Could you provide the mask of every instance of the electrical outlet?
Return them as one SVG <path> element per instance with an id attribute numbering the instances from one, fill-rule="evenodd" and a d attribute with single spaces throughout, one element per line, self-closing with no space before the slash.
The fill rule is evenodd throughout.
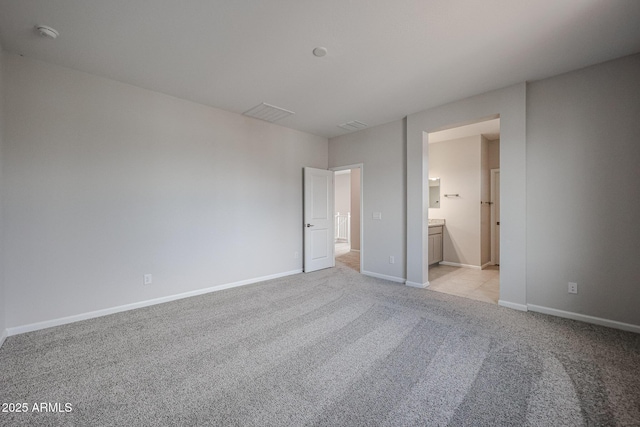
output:
<path id="1" fill-rule="evenodd" d="M 143 284 L 146 285 L 150 285 L 152 282 L 152 274 L 144 274 L 143 279 Z"/>
<path id="2" fill-rule="evenodd" d="M 394 256 L 390 256 L 389 258 L 389 262 L 390 264 L 394 264 L 395 263 L 395 259 Z"/>
<path id="3" fill-rule="evenodd" d="M 577 283 L 573 282 L 569 282 L 568 285 L 568 293 L 577 294 L 578 292 L 578 287 Z"/>

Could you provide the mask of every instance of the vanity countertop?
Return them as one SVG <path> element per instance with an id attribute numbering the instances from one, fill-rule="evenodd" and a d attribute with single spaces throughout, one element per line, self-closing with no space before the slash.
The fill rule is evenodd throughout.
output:
<path id="1" fill-rule="evenodd" d="M 445 220 L 443 219 L 429 219 L 428 221 L 428 225 L 429 227 L 444 226 L 445 224 Z"/>

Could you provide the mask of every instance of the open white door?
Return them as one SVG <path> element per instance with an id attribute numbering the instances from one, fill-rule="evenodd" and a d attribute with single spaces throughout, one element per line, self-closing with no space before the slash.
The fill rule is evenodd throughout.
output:
<path id="1" fill-rule="evenodd" d="M 334 252 L 334 172 L 326 170 L 304 167 L 304 272 L 310 272 L 335 266 Z"/>

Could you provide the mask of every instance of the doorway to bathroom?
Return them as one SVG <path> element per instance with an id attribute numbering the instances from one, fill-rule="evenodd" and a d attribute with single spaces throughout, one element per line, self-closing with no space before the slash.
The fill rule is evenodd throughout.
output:
<path id="1" fill-rule="evenodd" d="M 490 303 L 498 304 L 500 280 L 499 258 L 499 187 L 500 149 L 500 118 L 491 119 L 428 134 L 429 196 L 429 289 L 436 291 Z"/>

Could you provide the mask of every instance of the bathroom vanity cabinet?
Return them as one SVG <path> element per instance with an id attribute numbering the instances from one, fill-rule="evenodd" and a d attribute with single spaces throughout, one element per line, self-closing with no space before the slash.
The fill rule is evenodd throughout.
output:
<path id="1" fill-rule="evenodd" d="M 429 265 L 437 263 L 443 261 L 443 226 L 429 226 L 428 231 L 428 242 L 429 246 L 428 251 L 428 263 Z"/>

